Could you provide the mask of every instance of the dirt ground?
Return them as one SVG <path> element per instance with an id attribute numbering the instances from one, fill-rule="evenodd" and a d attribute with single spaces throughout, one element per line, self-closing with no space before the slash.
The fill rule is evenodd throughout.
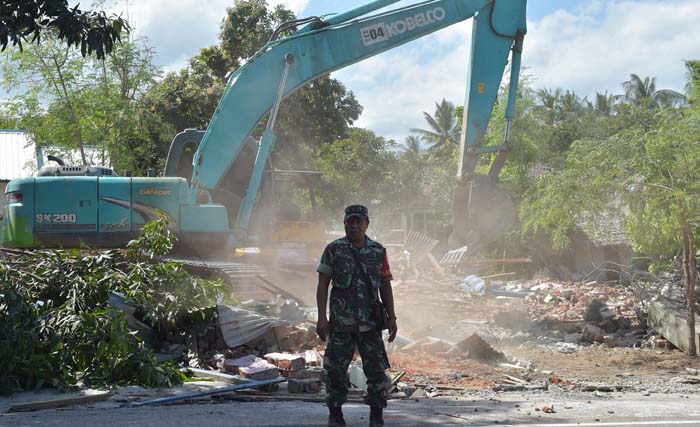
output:
<path id="1" fill-rule="evenodd" d="M 583 322 L 579 320 L 534 322 L 525 327 L 518 316 L 543 310 L 541 305 L 534 310 L 529 299 L 473 295 L 458 291 L 454 285 L 439 281 L 428 275 L 408 281 L 405 273 L 395 272 L 394 290 L 400 337 L 412 340 L 428 337 L 434 337 L 454 344 L 475 333 L 482 337 L 497 350 L 506 354 L 509 362 L 528 367 L 528 371 L 505 367 L 493 362 L 451 357 L 423 352 L 414 354 L 392 351 L 390 355 L 392 366 L 391 373 L 406 372 L 402 382 L 410 384 L 433 385 L 471 389 L 491 389 L 502 382 L 504 374 L 520 378 L 526 376 L 530 383 L 539 384 L 551 375 L 577 383 L 592 382 L 615 384 L 631 384 L 643 389 L 645 383 L 656 384 L 660 391 L 667 379 L 686 374 L 686 368 L 700 368 L 700 361 L 687 357 L 677 349 L 637 348 L 611 348 L 603 344 L 578 343 L 572 351 L 564 352 L 558 350 L 555 344 L 563 341 L 566 334 L 579 331 Z M 315 307 L 316 273 L 309 267 L 301 269 L 267 269 L 267 279 L 298 297 L 309 307 Z M 605 284 L 592 291 L 602 294 L 615 285 Z M 511 318 L 510 323 L 504 323 L 502 318 Z"/>

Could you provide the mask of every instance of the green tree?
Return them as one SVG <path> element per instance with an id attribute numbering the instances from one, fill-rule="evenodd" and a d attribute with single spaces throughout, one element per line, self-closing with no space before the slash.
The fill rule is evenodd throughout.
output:
<path id="1" fill-rule="evenodd" d="M 545 122 L 547 125 L 552 126 L 558 121 L 561 109 L 560 107 L 561 97 L 561 89 L 557 88 L 555 89 L 541 89 L 537 91 L 536 95 L 540 104 L 539 109 L 543 111 L 545 118 L 546 116 Z"/>
<path id="2" fill-rule="evenodd" d="M 695 270 L 693 253 L 699 224 L 696 213 L 700 207 L 700 173 L 695 166 L 700 155 L 700 142 L 697 138 L 700 122 L 695 111 L 666 110 L 657 114 L 655 123 L 650 129 L 644 124 L 633 125 L 609 138 L 581 140 L 573 144 L 567 158 L 566 167 L 562 172 L 545 177 L 527 196 L 521 207 L 521 216 L 525 222 L 525 229 L 532 232 L 543 231 L 550 233 L 557 248 L 568 245 L 570 232 L 581 224 L 588 226 L 599 225 L 597 219 L 610 214 L 617 206 L 629 209 L 624 223 L 628 237 L 638 253 L 659 256 L 675 252 L 679 248 L 683 249 L 691 313 L 694 306 L 692 299 L 694 280 L 688 275 Z M 634 108 L 646 109 L 646 105 Z"/>
<path id="3" fill-rule="evenodd" d="M 662 107 L 672 107 L 682 105 L 685 101 L 685 97 L 678 92 L 668 89 L 656 89 L 656 77 L 646 77 L 643 79 L 638 75 L 633 73 L 628 80 L 622 83 L 624 91 L 624 101 L 635 106 L 643 106 L 650 109 L 656 109 Z"/>
<path id="4" fill-rule="evenodd" d="M 294 13 L 278 4 L 271 12 L 265 0 L 248 0 L 250 1 L 236 2 L 236 6 L 226 9 L 226 17 L 222 23 L 220 36 L 221 42 L 220 48 L 222 55 L 228 62 L 229 70 L 233 70 L 239 67 L 242 61 L 251 58 L 264 44 L 268 42 L 274 31 L 281 23 L 295 19 Z"/>
<path id="5" fill-rule="evenodd" d="M 276 27 L 285 22 L 295 18 L 292 12 L 280 6 L 270 10 L 265 0 L 253 0 L 236 3 L 234 7 L 228 8 L 221 26 L 220 44 L 203 49 L 193 58 L 185 69 L 166 75 L 162 82 L 149 93 L 147 102 L 151 110 L 162 112 L 164 119 L 178 131 L 188 128 L 206 128 L 225 87 L 225 77 L 254 55 L 271 37 Z M 358 117 L 362 110 L 353 93 L 346 90 L 342 83 L 327 76 L 323 76 L 298 90 L 282 103 L 277 121 L 276 130 L 279 140 L 272 157 L 276 167 L 302 168 L 309 167 L 314 147 L 346 137 L 351 126 Z"/>
<path id="6" fill-rule="evenodd" d="M 398 203 L 399 184 L 395 172 L 399 170 L 397 163 L 397 156 L 394 150 L 394 143 L 378 136 L 366 129 L 354 128 L 349 133 L 348 137 L 317 147 L 313 165 L 322 175 L 322 183 L 316 191 L 320 206 L 331 212 L 342 206 L 352 203 L 369 203 L 376 200 L 381 201 L 384 206 Z"/>
<path id="7" fill-rule="evenodd" d="M 597 116 L 608 117 L 612 115 L 614 110 L 616 96 L 612 94 L 609 94 L 607 90 L 604 93 L 596 92 L 595 100 L 592 106 L 594 112 Z"/>
<path id="8" fill-rule="evenodd" d="M 700 98 L 700 60 L 689 60 L 685 61 L 686 75 L 687 81 L 686 88 L 686 92 L 687 98 L 690 103 L 696 103 Z"/>
<path id="9" fill-rule="evenodd" d="M 436 103 L 436 108 L 433 115 L 423 111 L 424 118 L 428 125 L 428 129 L 412 128 L 411 131 L 423 137 L 426 143 L 430 144 L 429 152 L 432 154 L 443 155 L 451 151 L 449 147 L 454 147 L 459 145 L 460 128 L 456 114 L 456 110 L 454 104 L 444 99 L 439 103 Z"/>
<path id="10" fill-rule="evenodd" d="M 5 0 L 0 5 L 0 39 L 0 45 L 4 51 L 10 42 L 22 49 L 22 42 L 26 41 L 39 43 L 42 37 L 54 30 L 61 41 L 69 46 L 79 46 L 83 56 L 94 53 L 99 60 L 112 51 L 115 42 L 119 41 L 123 30 L 128 30 L 128 24 L 123 18 L 113 15 L 107 16 L 104 12 L 82 11 L 77 6 L 70 8 L 67 0 Z"/>
<path id="11" fill-rule="evenodd" d="M 108 155 L 112 160 L 112 165 L 119 169 L 127 168 L 141 170 L 135 158 L 152 150 L 153 133 L 173 132 L 164 128 L 157 114 L 143 108 L 143 95 L 156 81 L 158 70 L 152 65 L 153 53 L 142 41 L 124 41 L 103 59 L 84 58 L 72 49 L 66 46 L 56 37 L 46 39 L 39 45 L 31 45 L 22 52 L 15 50 L 9 52 L 3 67 L 3 85 L 9 92 L 15 92 L 19 86 L 23 90 L 16 93 L 10 107 L 15 116 L 21 117 L 20 126 L 31 133 L 35 142 L 41 146 L 57 146 L 65 148 L 77 148 L 80 152 L 82 164 L 88 164 L 92 161 L 86 156 L 86 146 L 94 146 L 103 149 L 102 162 Z M 156 163 L 165 153 L 153 153 Z"/>
<path id="12" fill-rule="evenodd" d="M 14 101 L 15 114 L 23 117 L 22 126 L 33 134 L 36 142 L 40 145 L 51 143 L 79 149 L 83 165 L 88 163 L 85 151 L 86 140 L 83 134 L 84 128 L 83 123 L 86 110 L 80 101 L 80 95 L 88 84 L 81 77 L 85 71 L 86 61 L 75 51 L 63 43 L 56 37 L 46 36 L 42 44 L 29 46 L 25 51 L 13 50 L 7 54 L 8 58 L 3 65 L 3 87 L 10 92 L 15 92 L 20 86 L 24 89 L 15 96 Z M 45 115 L 40 101 L 47 101 L 49 106 Z"/>

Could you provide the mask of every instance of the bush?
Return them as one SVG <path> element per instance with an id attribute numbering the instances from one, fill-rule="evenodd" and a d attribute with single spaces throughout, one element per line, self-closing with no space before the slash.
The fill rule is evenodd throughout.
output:
<path id="1" fill-rule="evenodd" d="M 145 347 L 142 341 L 128 330 L 125 315 L 107 304 L 111 290 L 124 293 L 129 301 L 137 305 L 145 321 L 159 331 L 169 331 L 194 313 L 205 313 L 203 309 L 211 306 L 225 287 L 221 281 L 209 281 L 190 275 L 178 262 L 152 262 L 172 249 L 176 238 L 167 230 L 167 219 L 162 217 L 145 226 L 139 238 L 129 243 L 127 251 L 96 251 L 91 249 L 22 251 L 0 249 L 8 255 L 5 260 L 0 259 L 0 392 L 5 394 L 22 389 L 40 388 L 45 385 L 66 388 L 78 385 L 97 386 L 135 384 L 147 386 L 171 386 L 182 382 L 182 377 L 177 367 L 170 363 L 159 365 L 152 350 Z"/>

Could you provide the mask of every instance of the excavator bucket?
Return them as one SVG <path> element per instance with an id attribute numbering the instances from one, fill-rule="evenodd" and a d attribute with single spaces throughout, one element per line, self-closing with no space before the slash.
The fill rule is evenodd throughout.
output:
<path id="1" fill-rule="evenodd" d="M 516 208 L 513 202 L 497 182 L 489 176 L 477 176 L 465 183 L 459 183 L 455 188 L 453 200 L 453 232 L 449 240 L 450 249 L 460 248 L 466 245 L 470 253 L 488 243 L 498 238 L 512 227 L 516 218 Z"/>

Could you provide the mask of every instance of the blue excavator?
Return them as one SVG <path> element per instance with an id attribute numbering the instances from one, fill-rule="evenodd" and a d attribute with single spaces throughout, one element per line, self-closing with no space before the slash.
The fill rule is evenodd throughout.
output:
<path id="1" fill-rule="evenodd" d="M 101 247 L 121 247 L 137 235 L 142 226 L 161 212 L 169 217 L 171 226 L 182 245 L 206 252 L 213 248 L 226 249 L 249 246 L 256 241 L 255 222 L 265 224 L 260 198 L 261 188 L 272 173 L 268 159 L 275 145 L 275 126 L 280 104 L 292 92 L 319 77 L 469 18 L 474 17 L 456 190 L 454 195 L 452 247 L 490 239 L 507 228 L 514 218 L 514 207 L 497 184 L 498 174 L 510 149 L 510 131 L 515 112 L 515 102 L 524 36 L 526 32 L 526 0 L 431 0 L 388 11 L 379 10 L 400 0 L 377 0 L 341 13 L 300 19 L 285 23 L 275 30 L 269 42 L 229 77 L 224 93 L 205 131 L 186 130 L 175 137 L 170 148 L 163 177 L 119 177 L 109 168 L 97 166 L 46 165 L 34 177 L 11 180 L 5 189 L 5 207 L 0 216 L 0 244 L 11 247 L 74 247 L 82 245 Z M 498 146 L 484 146 L 485 134 L 510 55 L 510 75 L 504 144 Z M 488 176 L 475 175 L 475 167 L 483 154 L 495 155 Z M 266 124 L 258 140 L 251 137 L 262 120 Z"/>

